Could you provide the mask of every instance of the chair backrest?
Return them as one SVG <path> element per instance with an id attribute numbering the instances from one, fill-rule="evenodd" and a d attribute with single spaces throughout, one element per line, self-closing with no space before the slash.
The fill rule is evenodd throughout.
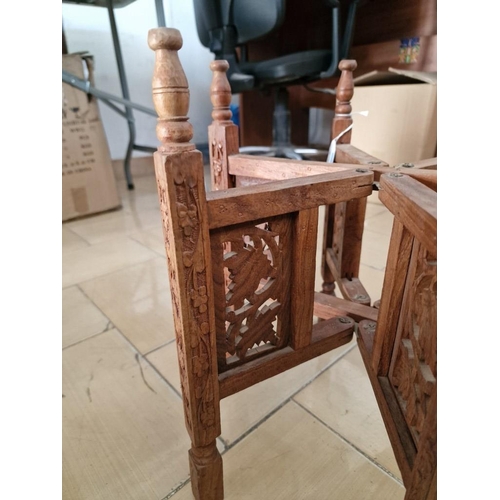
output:
<path id="1" fill-rule="evenodd" d="M 241 45 L 266 35 L 280 27 L 283 22 L 285 14 L 285 0 L 194 0 L 195 17 L 198 35 L 201 42 L 205 47 L 210 48 L 210 32 L 225 26 L 234 26 L 236 30 L 236 44 Z"/>

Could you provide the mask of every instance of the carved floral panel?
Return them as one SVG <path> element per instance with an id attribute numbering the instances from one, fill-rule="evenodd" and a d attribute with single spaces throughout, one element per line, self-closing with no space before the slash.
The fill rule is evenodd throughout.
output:
<path id="1" fill-rule="evenodd" d="M 401 329 L 391 379 L 406 420 L 414 439 L 417 445 L 422 431 L 433 391 L 436 389 L 437 367 L 437 261 L 418 245 L 413 250 L 416 261 L 411 285 L 405 297 L 402 310 Z"/>
<path id="2" fill-rule="evenodd" d="M 219 369 L 239 364 L 271 350 L 285 346 L 287 342 L 289 309 L 288 304 L 290 273 L 290 258 L 291 246 L 289 240 L 290 235 L 291 219 L 285 216 L 272 218 L 257 225 L 244 224 L 213 232 L 211 236 L 212 242 L 212 255 L 214 266 L 214 282 L 216 289 L 216 323 L 219 365 Z"/>

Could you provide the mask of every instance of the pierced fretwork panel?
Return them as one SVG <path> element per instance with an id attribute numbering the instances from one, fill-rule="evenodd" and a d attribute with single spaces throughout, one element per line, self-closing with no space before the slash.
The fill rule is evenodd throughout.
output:
<path id="1" fill-rule="evenodd" d="M 213 266 L 217 341 L 219 371 L 235 366 L 255 357 L 287 345 L 290 319 L 289 301 L 290 276 L 292 247 L 291 240 L 292 215 L 269 218 L 256 224 L 243 224 L 211 231 L 211 242 Z"/>
<path id="2" fill-rule="evenodd" d="M 412 253 L 412 261 L 411 265 L 413 272 L 409 273 L 410 284 L 408 283 L 403 305 L 400 326 L 392 370 L 391 380 L 407 423 L 417 445 L 422 431 L 433 391 L 436 391 L 437 367 L 437 263 L 436 259 L 428 254 L 416 241 Z"/>

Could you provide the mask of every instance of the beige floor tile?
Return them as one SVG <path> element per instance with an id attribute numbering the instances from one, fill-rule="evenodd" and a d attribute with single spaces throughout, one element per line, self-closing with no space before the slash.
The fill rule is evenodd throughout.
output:
<path id="1" fill-rule="evenodd" d="M 399 477 L 400 473 L 364 365 L 357 346 L 338 362 L 297 395 L 294 399 L 309 410 L 321 420 L 369 456 L 375 461 Z"/>
<path id="2" fill-rule="evenodd" d="M 130 169 L 134 183 L 137 184 L 137 179 L 141 177 L 154 175 L 154 163 L 153 156 L 150 154 L 145 155 L 141 154 L 137 154 L 133 153 L 130 163 Z M 113 171 L 116 180 L 120 183 L 125 181 L 124 160 L 112 160 Z"/>
<path id="3" fill-rule="evenodd" d="M 69 252 L 83 248 L 88 247 L 89 243 L 72 231 L 67 227 L 63 223 L 62 230 L 62 249 L 63 253 Z"/>
<path id="4" fill-rule="evenodd" d="M 366 208 L 365 219 L 373 217 L 382 213 L 386 210 L 387 210 L 384 206 L 378 203 L 373 203 L 369 201 Z"/>
<path id="5" fill-rule="evenodd" d="M 154 190 L 140 190 L 128 191 L 126 194 L 122 194 L 122 203 L 125 212 L 130 213 L 146 210 L 156 210 L 159 214 L 160 212 L 158 196 L 156 189 L 156 185 L 153 177 L 153 186 Z"/>
<path id="6" fill-rule="evenodd" d="M 390 240 L 390 234 L 384 234 L 365 230 L 363 234 L 363 238 L 361 256 L 361 263 L 379 270 L 385 270 Z"/>
<path id="7" fill-rule="evenodd" d="M 135 196 L 136 194 L 151 193 L 157 194 L 156 180 L 153 171 L 151 176 L 138 176 L 133 179 L 134 181 L 135 189 L 131 191 L 127 189 L 126 183 L 123 179 L 118 181 L 117 180 L 117 184 L 120 195 L 122 199 L 129 198 Z"/>
<path id="8" fill-rule="evenodd" d="M 131 235 L 130 236 L 133 240 L 137 241 L 147 247 L 161 255 L 166 259 L 166 251 L 162 228 L 160 226 L 153 228 L 146 231 L 142 231 Z M 166 260 L 165 261 L 166 266 Z"/>
<path id="9" fill-rule="evenodd" d="M 154 227 L 161 227 L 161 216 L 158 208 L 153 209 L 145 209 L 130 211 L 121 210 L 103 214 L 77 221 L 68 223 L 68 227 L 75 233 L 91 244 L 96 244 L 116 238 L 125 236 Z"/>
<path id="10" fill-rule="evenodd" d="M 125 213 L 137 213 L 143 211 L 150 211 L 153 213 L 155 212 L 161 216 L 160 212 L 158 196 L 157 193 L 146 193 L 134 198 L 126 199 L 123 205 Z"/>
<path id="11" fill-rule="evenodd" d="M 402 486 L 378 468 L 305 411 L 293 403 L 289 403 L 223 456 L 225 500 L 399 500 L 404 498 L 404 490 Z M 191 485 L 188 484 L 173 496 L 174 500 L 192 500 Z"/>
<path id="12" fill-rule="evenodd" d="M 379 205 L 385 207 L 385 205 L 380 201 L 379 196 L 379 192 L 377 191 L 373 191 L 371 195 L 368 198 L 368 203 L 373 204 Z"/>
<path id="13" fill-rule="evenodd" d="M 86 297 L 79 288 L 75 286 L 62 290 L 62 346 L 63 348 L 96 334 L 102 332 L 107 329 L 110 322 L 108 318 Z"/>
<path id="14" fill-rule="evenodd" d="M 164 291 L 169 289 L 169 282 L 167 264 L 163 258 L 153 253 L 154 258 L 132 265 L 128 267 L 88 281 L 81 286 L 91 296 L 111 302 L 119 297 L 123 300 L 130 301 L 139 300 Z"/>
<path id="15" fill-rule="evenodd" d="M 172 386 L 177 390 L 180 395 L 181 391 L 180 380 L 177 356 L 176 342 L 174 341 L 146 355 L 147 359 Z"/>
<path id="16" fill-rule="evenodd" d="M 228 445 L 232 443 L 264 418 L 267 414 L 275 409 L 294 393 L 298 390 L 330 364 L 345 353 L 354 344 L 352 343 L 330 352 L 236 394 L 221 400 L 221 423 L 222 431 L 221 436 Z M 174 342 L 155 351 L 146 357 L 169 382 L 181 393 L 175 341 Z"/>
<path id="17" fill-rule="evenodd" d="M 384 235 L 390 235 L 392 230 L 393 220 L 394 218 L 391 212 L 386 209 L 385 208 L 382 212 L 372 217 L 366 218 L 364 226 L 365 230 L 373 232 L 380 233 Z"/>
<path id="18" fill-rule="evenodd" d="M 167 266 L 165 259 L 154 254 L 156 258 L 86 282 L 80 285 L 82 289 L 141 353 L 146 353 L 166 343 L 174 338 L 174 331 L 172 309 Z"/>
<path id="19" fill-rule="evenodd" d="M 130 346 L 115 329 L 63 350 L 63 499 L 68 500 L 160 500 L 189 476 L 187 450 L 190 445 L 185 431 L 181 401 L 145 360 L 139 362 Z"/>
<path id="20" fill-rule="evenodd" d="M 371 298 L 372 303 L 381 298 L 381 294 L 382 290 L 384 275 L 385 271 L 378 270 L 366 265 L 362 264 L 361 263 L 360 268 L 359 277 L 363 285 Z"/>
<path id="21" fill-rule="evenodd" d="M 62 264 L 62 284 L 63 288 L 76 284 L 125 268 L 125 267 L 157 257 L 156 253 L 137 242 L 127 238 L 120 238 L 96 245 L 92 245 L 63 255 Z"/>

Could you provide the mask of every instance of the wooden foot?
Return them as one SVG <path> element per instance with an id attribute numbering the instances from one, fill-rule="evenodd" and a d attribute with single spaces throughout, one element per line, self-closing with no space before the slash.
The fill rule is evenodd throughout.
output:
<path id="1" fill-rule="evenodd" d="M 196 500 L 223 500 L 223 477 L 222 458 L 216 446 L 215 440 L 212 444 L 202 447 L 197 447 L 193 446 L 189 451 L 190 472 L 192 485 L 193 494 Z"/>
<path id="2" fill-rule="evenodd" d="M 335 296 L 335 283 L 333 282 L 331 283 L 327 282 L 323 282 L 322 285 L 322 293 Z"/>

